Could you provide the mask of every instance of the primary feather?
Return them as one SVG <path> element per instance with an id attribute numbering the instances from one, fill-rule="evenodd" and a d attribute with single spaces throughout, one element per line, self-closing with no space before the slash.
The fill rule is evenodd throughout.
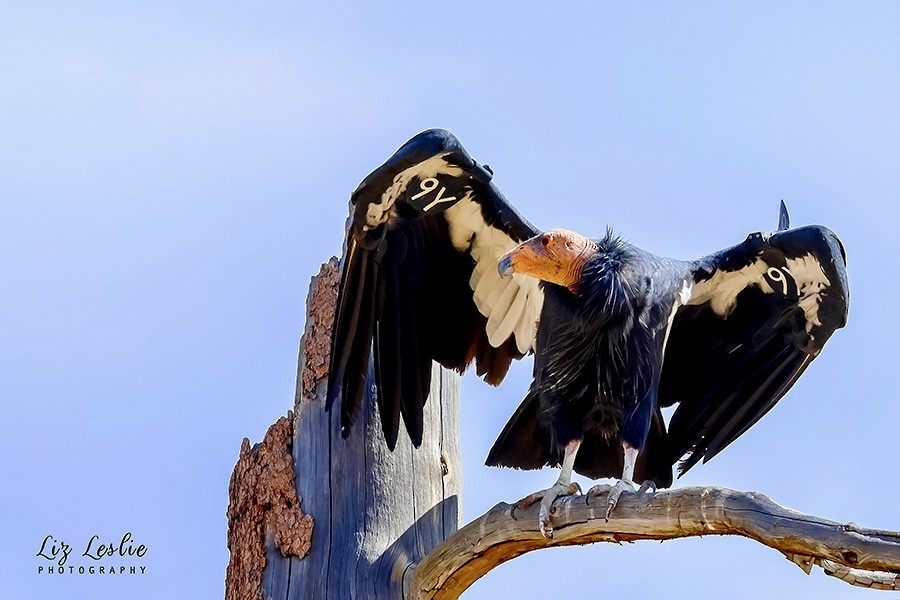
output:
<path id="1" fill-rule="evenodd" d="M 326 406 L 340 401 L 342 431 L 347 434 L 366 392 L 365 382 L 369 369 L 370 348 L 374 349 L 375 395 L 386 443 L 392 450 L 397 441 L 401 419 L 414 445 L 420 445 L 423 433 L 422 415 L 430 384 L 432 360 L 461 372 L 474 362 L 477 373 L 493 385 L 499 384 L 514 359 L 520 358 L 533 349 L 535 330 L 533 318 L 539 313 L 542 297 L 536 280 L 523 276 L 502 280 L 495 269 L 499 256 L 538 232 L 509 205 L 491 181 L 492 173 L 472 159 L 452 133 L 431 129 L 412 138 L 387 161 L 363 180 L 351 198 L 351 219 L 336 311 Z"/>

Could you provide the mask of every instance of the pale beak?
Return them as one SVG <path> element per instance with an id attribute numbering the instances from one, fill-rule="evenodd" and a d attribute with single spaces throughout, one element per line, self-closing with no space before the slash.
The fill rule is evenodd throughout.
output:
<path id="1" fill-rule="evenodd" d="M 513 274 L 514 270 L 512 263 L 512 256 L 508 253 L 502 257 L 498 264 L 498 272 L 501 277 L 509 277 Z"/>

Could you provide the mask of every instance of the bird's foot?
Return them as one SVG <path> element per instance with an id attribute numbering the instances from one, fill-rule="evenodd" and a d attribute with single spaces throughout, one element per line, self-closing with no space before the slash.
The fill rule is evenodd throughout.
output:
<path id="1" fill-rule="evenodd" d="M 611 512 L 616 506 L 620 497 L 623 492 L 632 493 L 654 493 L 658 490 L 656 484 L 651 480 L 644 481 L 638 489 L 635 489 L 634 482 L 626 480 L 618 480 L 615 485 L 611 486 L 603 484 L 592 487 L 587 493 L 587 501 L 608 491 L 609 493 L 605 518 L 608 523 Z"/>
<path id="2" fill-rule="evenodd" d="M 622 492 L 627 492 L 632 493 L 636 490 L 633 481 L 618 480 L 616 484 L 610 489 L 605 518 L 607 522 L 613 509 L 615 508 Z"/>
<path id="3" fill-rule="evenodd" d="M 573 482 L 569 484 L 558 482 L 547 489 L 536 492 L 518 501 L 515 506 L 516 509 L 524 509 L 540 500 L 541 504 L 539 515 L 539 527 L 542 534 L 546 539 L 552 539 L 553 535 L 553 529 L 550 523 L 551 515 L 554 510 L 552 507 L 553 502 L 560 496 L 569 496 L 577 493 L 581 494 L 581 489 L 578 483 Z"/>

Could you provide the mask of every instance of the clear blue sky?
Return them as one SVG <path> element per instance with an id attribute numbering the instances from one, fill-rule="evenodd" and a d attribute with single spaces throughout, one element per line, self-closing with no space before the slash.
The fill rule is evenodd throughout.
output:
<path id="1" fill-rule="evenodd" d="M 653 3 L 517 4 L 515 10 L 478 3 L 81 2 L 12 1 L 0 3 L 0 396 L 5 417 L 0 445 L 4 490 L 0 497 L 0 596 L 8 598 L 220 598 L 226 562 L 227 484 L 244 435 L 258 442 L 268 426 L 291 407 L 307 284 L 321 262 L 340 250 L 347 199 L 359 180 L 413 134 L 428 127 L 450 128 L 480 161 L 490 163 L 506 196 L 539 228 L 562 226 L 599 236 L 609 223 L 633 242 L 661 254 L 689 259 L 741 241 L 748 232 L 775 228 L 779 199 L 786 199 L 795 224 L 822 223 L 836 230 L 847 247 L 852 296 L 850 321 L 777 408 L 724 453 L 679 481 L 761 491 L 797 510 L 876 527 L 900 529 L 896 505 L 899 407 L 896 389 L 898 323 L 897 226 L 900 191 L 900 7 L 895 3 L 780 2 L 762 3 Z M 503 565 L 470 589 L 465 598 L 540 597 L 561 593 L 670 591 L 671 598 L 872 597 L 819 573 L 807 577 L 778 554 L 745 539 L 709 539 L 540 551 Z M 490 444 L 526 390 L 531 362 L 522 364 L 499 391 L 466 377 L 462 411 L 466 519 L 553 482 L 557 473 L 501 471 L 481 466 Z M 36 552 L 46 534 L 80 545 L 94 533 L 113 540 L 127 530 L 149 548 L 144 577 L 38 576 Z"/>

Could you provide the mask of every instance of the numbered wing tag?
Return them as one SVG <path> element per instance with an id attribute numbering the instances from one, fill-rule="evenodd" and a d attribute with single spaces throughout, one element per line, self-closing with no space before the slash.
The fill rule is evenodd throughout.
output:
<path id="1" fill-rule="evenodd" d="M 438 214 L 452 206 L 461 199 L 467 190 L 467 183 L 453 177 L 438 177 L 418 178 L 413 179 L 407 187 L 406 196 L 406 203 L 420 214 Z"/>
<path id="2" fill-rule="evenodd" d="M 766 278 L 769 285 L 773 291 L 789 298 L 795 298 L 799 296 L 796 281 L 794 277 L 790 272 L 787 267 L 769 267 L 766 272 Z"/>

